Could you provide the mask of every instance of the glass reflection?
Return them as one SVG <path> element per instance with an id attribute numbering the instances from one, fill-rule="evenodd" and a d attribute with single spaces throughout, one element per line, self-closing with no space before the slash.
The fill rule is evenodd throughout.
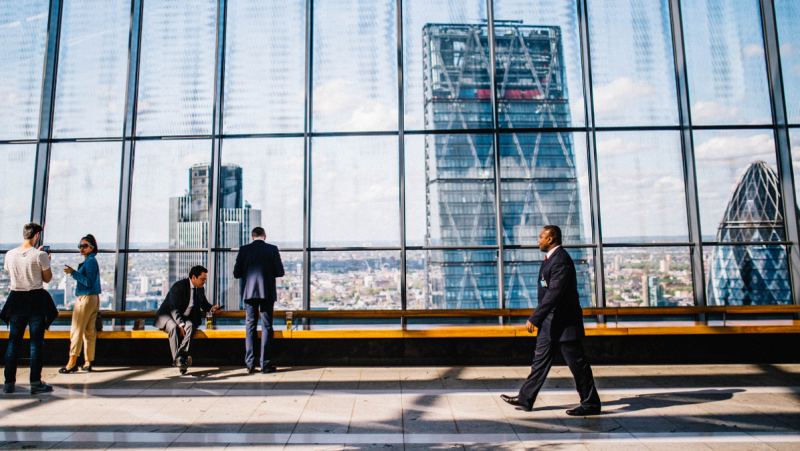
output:
<path id="1" fill-rule="evenodd" d="M 140 141 L 136 143 L 131 204 L 130 237 L 129 249 L 198 249 L 207 247 L 211 144 L 210 140 L 169 140 L 165 141 Z"/>
<path id="2" fill-rule="evenodd" d="M 207 253 L 199 252 L 178 252 L 174 253 L 132 253 L 128 255 L 126 298 L 126 310 L 135 311 L 157 310 L 174 282 L 188 277 L 191 266 L 200 265 L 207 267 Z"/>
<path id="3" fill-rule="evenodd" d="M 603 240 L 607 242 L 672 242 L 688 240 L 688 224 L 680 136 L 678 132 L 666 131 L 642 132 L 598 132 L 596 138 L 597 157 Z"/>
<path id="4" fill-rule="evenodd" d="M 407 309 L 467 309 L 498 308 L 497 267 L 497 251 L 493 249 L 484 250 L 429 250 L 407 251 Z"/>
<path id="5" fill-rule="evenodd" d="M 796 129 L 789 129 L 792 160 L 793 175 L 794 177 L 795 198 L 796 202 L 800 203 L 800 130 Z"/>
<path id="6" fill-rule="evenodd" d="M 682 0 L 681 4 L 691 103 L 691 117 L 693 125 L 708 125 L 771 124 L 770 97 L 766 75 L 766 67 L 759 1 L 755 0 Z"/>
<path id="7" fill-rule="evenodd" d="M 154 136 L 210 134 L 212 125 L 214 78 L 215 74 L 216 0 L 185 0 L 178 2 L 167 0 L 148 0 L 143 7 L 143 26 L 142 30 L 138 101 L 137 136 Z"/>
<path id="8" fill-rule="evenodd" d="M 397 136 L 371 136 L 367 137 L 342 137 L 316 138 L 312 139 L 311 238 L 312 246 L 399 246 L 399 214 L 398 149 Z"/>
<path id="9" fill-rule="evenodd" d="M 745 246 L 704 246 L 704 263 L 709 305 L 787 305 L 792 303 L 791 289 L 786 248 L 779 245 L 747 245 Z"/>
<path id="10" fill-rule="evenodd" d="M 606 307 L 612 307 L 694 306 L 694 298 L 690 251 L 684 247 L 609 248 L 603 248 L 604 257 Z"/>
<path id="11" fill-rule="evenodd" d="M 500 134 L 502 189 L 502 204 L 504 239 L 506 244 L 537 245 L 539 233 L 544 225 L 557 224 L 562 228 L 565 243 L 580 244 L 592 241 L 586 146 L 586 135 L 582 133 L 541 133 L 537 134 Z"/>
<path id="12" fill-rule="evenodd" d="M 313 252 L 311 256 L 311 310 L 397 309 L 401 309 L 400 292 L 400 256 L 398 251 L 354 251 L 350 252 Z"/>
<path id="13" fill-rule="evenodd" d="M 47 242 L 54 249 L 64 249 L 73 250 L 83 236 L 90 233 L 95 236 L 99 247 L 107 249 L 115 249 L 117 240 L 117 214 L 119 210 L 119 200 L 121 156 L 121 146 L 119 142 L 98 142 L 94 143 L 57 143 L 52 145 L 47 195 L 46 236 Z"/>
<path id="14" fill-rule="evenodd" d="M 304 93 L 305 67 L 303 63 L 305 56 L 305 2 L 246 0 L 227 3 L 225 71 L 224 132 L 228 134 L 303 132 L 304 124 Z"/>
<path id="15" fill-rule="evenodd" d="M 524 128 L 584 126 L 585 122 L 578 20 L 575 0 L 543 1 L 499 0 L 494 2 L 497 80 L 500 117 L 500 128 Z"/>
<path id="16" fill-rule="evenodd" d="M 65 265 L 77 269 L 84 259 L 79 253 L 52 253 L 51 258 L 51 266 L 53 277 L 50 283 L 44 284 L 44 288 L 48 290 L 59 310 L 73 311 L 77 298 L 75 291 L 78 283 L 64 272 Z M 114 253 L 97 253 L 96 258 L 100 270 L 101 290 L 100 298 L 100 310 L 113 310 L 114 306 L 115 275 L 116 259 Z M 74 248 L 80 241 L 80 236 L 75 239 Z M 106 250 L 102 245 L 98 243 L 102 250 Z"/>
<path id="17" fill-rule="evenodd" d="M 60 40 L 54 126 L 54 138 L 75 137 L 107 137 L 120 136 L 123 131 L 123 117 L 125 102 L 131 5 L 129 1 L 109 0 L 68 0 L 63 5 Z"/>
<path id="18" fill-rule="evenodd" d="M 369 2 L 343 2 L 332 0 L 314 0 L 313 57 L 313 132 L 396 130 L 398 126 L 396 8 L 394 0 L 376 0 Z"/>
<path id="19" fill-rule="evenodd" d="M 668 0 L 652 1 L 609 0 L 588 2 L 591 52 L 593 96 L 596 125 L 603 126 L 676 125 L 678 120 L 674 62 Z"/>
<path id="20" fill-rule="evenodd" d="M 764 130 L 712 131 L 699 131 L 693 131 L 702 237 L 704 241 L 755 241 L 784 239 L 782 201 L 777 169 L 773 132 Z"/>
<path id="21" fill-rule="evenodd" d="M 539 270 L 546 254 L 537 249 L 504 250 L 504 267 L 506 308 L 535 308 L 538 304 Z M 581 306 L 587 308 L 595 306 L 594 249 L 583 249 L 569 248 L 567 250 L 575 265 L 577 280 L 577 287 Z M 564 244 L 572 244 L 567 240 Z"/>
<path id="22" fill-rule="evenodd" d="M 255 226 L 265 227 L 268 241 L 279 246 L 290 247 L 302 247 L 303 218 L 304 148 L 303 138 L 276 138 L 272 139 L 225 139 L 222 149 L 222 169 L 218 247 L 237 248 L 250 242 L 250 233 Z M 242 215 L 249 210 L 249 219 L 246 224 L 237 220 L 238 215 Z M 229 236 L 233 225 L 242 227 L 240 235 L 234 232 L 235 237 Z"/>
<path id="23" fill-rule="evenodd" d="M 0 249 L 11 249 L 19 246 L 22 242 L 22 234 L 23 226 L 31 220 L 33 182 L 36 156 L 36 145 L 29 144 L 21 145 L 0 145 L 0 168 L 2 168 L 2 175 L 0 179 Z"/>
<path id="24" fill-rule="evenodd" d="M 780 45 L 780 53 L 786 109 L 788 122 L 800 125 L 800 4 L 795 0 L 775 0 L 774 4 L 777 29 Z"/>
<path id="25" fill-rule="evenodd" d="M 0 119 L 0 139 L 6 140 L 19 139 L 36 139 L 38 130 L 43 71 L 44 55 L 46 43 L 50 1 L 42 0 L 31 0 L 26 2 L 12 1 L 5 1 L 0 8 Z"/>
<path id="26" fill-rule="evenodd" d="M 281 258 L 285 272 L 285 276 L 277 279 L 277 300 L 274 307 L 277 310 L 297 310 L 302 308 L 303 284 L 302 268 L 303 264 L 303 257 L 301 252 L 289 252 L 281 251 Z M 217 284 L 216 303 L 225 307 L 227 311 L 243 310 L 240 293 L 240 280 L 233 277 L 233 270 L 237 256 L 237 252 L 221 252 L 216 254 L 217 262 Z M 267 242 L 275 244 L 268 237 Z"/>

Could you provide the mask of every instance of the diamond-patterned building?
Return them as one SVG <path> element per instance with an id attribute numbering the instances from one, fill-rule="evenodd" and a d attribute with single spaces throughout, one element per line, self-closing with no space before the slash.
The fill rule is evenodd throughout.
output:
<path id="1" fill-rule="evenodd" d="M 746 305 L 791 304 L 791 293 L 787 257 L 784 245 L 759 245 L 733 246 L 720 245 L 714 248 L 710 264 L 709 285 L 709 305 Z M 779 181 L 775 172 L 762 160 L 750 164 L 740 179 L 730 199 L 716 236 L 717 242 L 737 242 L 780 241 L 785 240 L 784 219 Z"/>

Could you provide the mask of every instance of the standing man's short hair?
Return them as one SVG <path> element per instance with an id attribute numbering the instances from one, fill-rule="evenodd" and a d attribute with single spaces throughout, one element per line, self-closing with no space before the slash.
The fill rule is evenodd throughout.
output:
<path id="1" fill-rule="evenodd" d="M 37 223 L 32 222 L 25 225 L 23 229 L 23 233 L 24 239 L 29 240 L 33 238 L 37 233 L 43 232 L 43 227 Z"/>
<path id="2" fill-rule="evenodd" d="M 260 227 L 256 227 L 252 230 L 252 234 L 251 234 L 253 238 L 266 238 L 266 233 L 264 228 Z"/>
<path id="3" fill-rule="evenodd" d="M 192 267 L 189 273 L 189 278 L 199 278 L 203 273 L 207 273 L 208 272 L 206 268 L 200 265 L 199 265 Z"/>
<path id="4" fill-rule="evenodd" d="M 562 232 L 559 226 L 555 225 L 547 225 L 543 227 L 553 238 L 554 243 L 558 245 L 562 245 Z"/>

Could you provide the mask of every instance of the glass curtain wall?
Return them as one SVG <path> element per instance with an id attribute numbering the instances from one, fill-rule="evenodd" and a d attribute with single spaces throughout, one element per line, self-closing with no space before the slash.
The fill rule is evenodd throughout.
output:
<path id="1" fill-rule="evenodd" d="M 48 2 L 5 2 L 0 16 L 0 256 L 19 244 L 23 223 L 42 217 L 56 264 L 76 264 L 78 240 L 89 232 L 100 242 L 104 309 L 155 310 L 171 285 L 199 263 L 210 268 L 212 300 L 230 310 L 240 310 L 239 283 L 231 274 L 238 248 L 250 242 L 250 230 L 259 225 L 282 251 L 287 276 L 279 281 L 278 309 L 455 309 L 534 308 L 538 303 L 539 231 L 546 224 L 559 225 L 576 266 L 582 306 L 601 307 L 786 304 L 796 302 L 790 246 L 796 245 L 797 194 L 787 168 L 799 143 L 800 10 L 794 1 L 630 0 L 381 0 L 351 4 L 329 0 L 146 0 L 55 0 L 61 7 L 48 9 Z M 61 274 L 47 287 L 68 310 L 75 287 Z M 47 64 L 48 23 L 59 23 L 54 64 Z M 42 99 L 43 64 L 55 85 L 52 99 Z M 771 92 L 784 100 L 786 123 L 777 123 Z M 0 270 L 0 304 L 8 293 L 8 275 Z M 39 129 L 44 118 L 52 123 L 46 137 Z M 780 77 L 769 77 L 769 67 L 780 67 Z M 790 143 L 774 139 L 781 131 Z"/>

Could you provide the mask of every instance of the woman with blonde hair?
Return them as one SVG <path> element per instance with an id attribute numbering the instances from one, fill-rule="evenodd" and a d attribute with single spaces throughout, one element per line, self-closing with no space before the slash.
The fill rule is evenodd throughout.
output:
<path id="1" fill-rule="evenodd" d="M 89 234 L 82 238 L 78 247 L 85 260 L 79 265 L 77 270 L 65 265 L 65 272 L 77 282 L 76 293 L 77 300 L 73 311 L 70 335 L 70 352 L 68 364 L 60 369 L 59 373 L 71 373 L 78 370 L 77 360 L 81 353 L 82 345 L 84 349 L 85 362 L 82 370 L 91 371 L 94 358 L 97 333 L 95 324 L 99 308 L 99 295 L 101 291 L 99 266 L 95 257 L 98 251 L 96 240 L 93 235 Z"/>

